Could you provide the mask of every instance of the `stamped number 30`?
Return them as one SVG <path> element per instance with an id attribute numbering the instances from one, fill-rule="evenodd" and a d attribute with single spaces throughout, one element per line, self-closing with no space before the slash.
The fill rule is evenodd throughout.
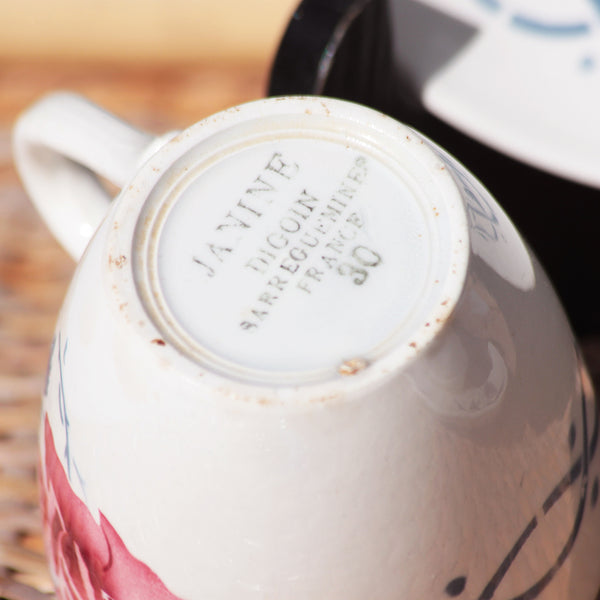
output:
<path id="1" fill-rule="evenodd" d="M 340 275 L 352 277 L 354 285 L 361 285 L 365 282 L 369 275 L 368 269 L 380 265 L 382 261 L 381 257 L 378 253 L 367 247 L 361 245 L 354 248 L 351 253 L 351 257 L 353 261 L 346 262 L 339 265 L 337 270 Z"/>

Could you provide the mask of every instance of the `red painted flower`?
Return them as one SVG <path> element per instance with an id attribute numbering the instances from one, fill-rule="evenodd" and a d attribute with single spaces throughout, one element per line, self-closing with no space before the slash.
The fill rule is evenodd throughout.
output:
<path id="1" fill-rule="evenodd" d="M 46 416 L 44 430 L 45 460 L 41 470 L 41 500 L 46 542 L 50 563 L 55 579 L 58 597 L 62 600 L 181 600 L 169 591 L 153 571 L 146 565 L 131 555 L 118 534 L 101 512 L 99 524 L 95 521 L 87 507 L 74 493 L 56 451 L 51 428 Z"/>

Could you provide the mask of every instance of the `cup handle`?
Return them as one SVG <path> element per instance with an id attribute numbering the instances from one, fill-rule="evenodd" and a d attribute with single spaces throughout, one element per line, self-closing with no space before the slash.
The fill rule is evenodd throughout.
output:
<path id="1" fill-rule="evenodd" d="M 13 131 L 13 151 L 17 170 L 32 201 L 54 235 L 75 260 L 79 260 L 89 241 L 104 217 L 112 199 L 98 178 L 103 178 L 120 188 L 126 185 L 141 165 L 177 132 L 173 132 L 157 137 L 136 129 L 78 95 L 69 93 L 55 93 L 43 98 L 26 111 L 18 120 Z"/>

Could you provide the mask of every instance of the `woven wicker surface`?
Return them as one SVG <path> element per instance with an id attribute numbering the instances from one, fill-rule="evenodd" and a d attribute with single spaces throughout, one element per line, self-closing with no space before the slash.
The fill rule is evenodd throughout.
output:
<path id="1" fill-rule="evenodd" d="M 55 319 L 74 268 L 73 262 L 52 238 L 25 196 L 12 165 L 10 150 L 10 129 L 18 113 L 45 92 L 58 89 L 78 91 L 142 128 L 158 132 L 184 127 L 219 110 L 263 95 L 269 65 L 255 64 L 193 65 L 173 67 L 121 67 L 117 65 L 0 64 L 0 600 L 38 600 L 53 597 L 41 536 L 36 484 L 37 438 L 41 391 Z"/>
<path id="2" fill-rule="evenodd" d="M 193 65 L 176 68 L 141 68 L 110 66 L 15 64 L 0 64 L 0 526 L 0 600 L 37 600 L 54 598 L 42 546 L 36 486 L 37 434 L 39 414 L 39 400 L 55 318 L 74 268 L 73 262 L 51 237 L 26 198 L 11 163 L 9 138 L 11 126 L 18 112 L 46 91 L 57 89 L 75 89 L 141 127 L 157 132 L 185 126 L 218 110 L 263 95 L 268 65 Z M 596 381 L 600 383 L 600 341 L 583 339 L 584 350 Z"/>

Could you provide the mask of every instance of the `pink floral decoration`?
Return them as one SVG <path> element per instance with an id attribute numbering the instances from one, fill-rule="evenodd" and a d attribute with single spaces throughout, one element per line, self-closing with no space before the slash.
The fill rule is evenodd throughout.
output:
<path id="1" fill-rule="evenodd" d="M 156 574 L 146 565 L 131 554 L 118 534 L 103 514 L 99 514 L 99 524 L 95 521 L 87 507 L 74 493 L 56 451 L 51 428 L 46 416 L 44 431 L 45 459 L 41 469 L 41 503 L 46 542 L 51 567 L 57 588 L 58 597 L 62 600 L 182 600 L 170 592 Z"/>

